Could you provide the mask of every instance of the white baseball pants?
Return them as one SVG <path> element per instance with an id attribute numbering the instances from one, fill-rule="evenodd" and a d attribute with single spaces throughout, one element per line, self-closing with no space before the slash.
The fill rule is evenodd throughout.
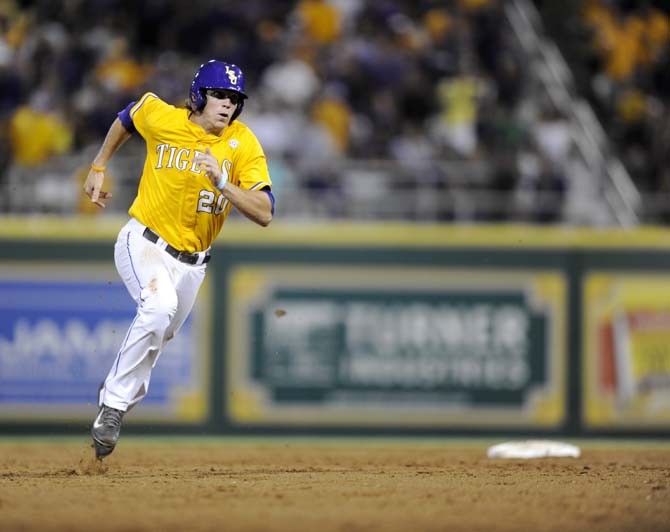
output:
<path id="1" fill-rule="evenodd" d="M 127 411 L 142 400 L 148 391 L 151 373 L 165 345 L 177 333 L 192 309 L 199 289 L 205 277 L 206 264 L 192 265 L 178 261 L 164 250 L 166 243 L 161 239 L 154 244 L 143 236 L 145 226 L 133 218 L 120 230 L 115 247 L 115 264 L 118 272 L 131 296 L 137 302 L 137 311 L 99 394 L 99 406 L 103 403 L 108 406 L 123 411 Z"/>

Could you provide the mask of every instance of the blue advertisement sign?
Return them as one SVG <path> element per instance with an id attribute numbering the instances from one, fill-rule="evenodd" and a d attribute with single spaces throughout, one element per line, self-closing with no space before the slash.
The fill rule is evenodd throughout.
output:
<path id="1" fill-rule="evenodd" d="M 114 361 L 135 313 L 135 305 L 122 283 L 97 280 L 68 280 L 0 279 L 0 413 L 9 414 L 17 410 L 24 414 L 30 408 L 62 406 L 65 412 L 76 413 L 83 410 L 78 407 L 86 406 L 86 412 L 96 405 L 98 386 L 103 381 Z M 192 318 L 189 318 L 175 337 L 166 347 L 153 371 L 149 392 L 143 401 L 155 414 L 172 417 L 176 415 L 175 390 L 184 391 L 198 386 L 194 356 L 195 351 Z"/>

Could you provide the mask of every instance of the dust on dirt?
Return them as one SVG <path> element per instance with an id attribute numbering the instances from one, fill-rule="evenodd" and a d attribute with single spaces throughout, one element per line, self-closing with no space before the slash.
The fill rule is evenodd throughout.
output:
<path id="1" fill-rule="evenodd" d="M 108 463 L 103 460 L 96 457 L 93 448 L 82 451 L 77 467 L 75 470 L 78 475 L 104 475 L 109 469 Z"/>

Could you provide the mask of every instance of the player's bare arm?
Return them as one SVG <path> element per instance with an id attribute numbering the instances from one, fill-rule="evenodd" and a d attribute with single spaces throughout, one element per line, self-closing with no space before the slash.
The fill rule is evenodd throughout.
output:
<path id="1" fill-rule="evenodd" d="M 259 190 L 245 190 L 229 182 L 222 182 L 222 172 L 218 161 L 212 154 L 208 147 L 205 153 L 200 153 L 195 157 L 194 161 L 206 174 L 214 186 L 222 192 L 223 196 L 229 200 L 232 205 L 248 218 L 258 224 L 264 227 L 268 226 L 272 220 L 272 203 L 267 193 Z"/>
<path id="2" fill-rule="evenodd" d="M 265 227 L 271 223 L 272 219 L 272 203 L 267 193 L 259 190 L 245 190 L 230 183 L 227 183 L 222 192 L 223 196 L 227 198 L 242 214 L 259 225 Z"/>
<path id="3" fill-rule="evenodd" d="M 104 173 L 107 163 L 116 152 L 128 139 L 132 135 L 123 126 L 118 117 L 112 124 L 99 151 L 94 159 L 86 179 L 84 186 L 84 191 L 94 204 L 105 209 L 105 203 L 100 199 L 108 199 L 112 197 L 111 193 L 101 190 L 104 182 Z"/>

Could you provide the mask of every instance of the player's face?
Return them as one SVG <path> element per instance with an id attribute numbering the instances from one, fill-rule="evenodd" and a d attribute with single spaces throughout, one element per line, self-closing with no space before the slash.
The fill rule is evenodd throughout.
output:
<path id="1" fill-rule="evenodd" d="M 207 90 L 207 101 L 200 117 L 202 121 L 202 126 L 209 132 L 217 132 L 222 130 L 229 124 L 233 114 L 241 101 L 240 96 L 237 92 L 228 90 L 218 89 Z"/>

